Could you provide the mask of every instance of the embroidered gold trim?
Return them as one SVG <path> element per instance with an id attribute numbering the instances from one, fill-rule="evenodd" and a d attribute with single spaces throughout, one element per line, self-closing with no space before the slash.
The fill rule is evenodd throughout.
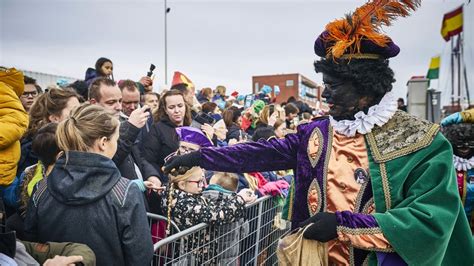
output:
<path id="1" fill-rule="evenodd" d="M 349 245 L 349 264 L 352 265 L 350 266 L 355 265 L 354 247 L 351 245 Z"/>
<path id="2" fill-rule="evenodd" d="M 365 53 L 358 53 L 354 54 L 345 54 L 340 57 L 340 59 L 345 59 L 343 60 L 352 59 L 377 59 L 381 58 L 381 56 L 377 54 Z"/>
<path id="3" fill-rule="evenodd" d="M 430 145 L 439 129 L 439 125 L 429 123 L 429 122 L 412 116 L 398 110 L 393 117 L 386 124 L 381 127 L 376 126 L 371 133 L 366 134 L 367 142 L 369 143 L 369 147 L 373 155 L 374 160 L 379 163 L 389 161 L 394 159 L 414 152 Z"/>
<path id="4" fill-rule="evenodd" d="M 359 235 L 381 234 L 383 234 L 382 230 L 378 227 L 370 228 L 352 228 L 341 226 L 337 226 L 338 233 L 339 232 L 340 232 L 344 234 Z M 361 247 L 357 246 L 355 248 L 359 249 L 363 250 L 372 251 L 384 252 L 388 253 L 391 252 L 395 252 L 393 248 L 380 248 L 376 247 L 370 248 Z M 352 266 L 354 261 L 353 254 L 353 249 L 352 249 L 350 255 L 351 264 Z M 349 248 L 354 248 L 353 244 L 351 242 Z"/>
<path id="5" fill-rule="evenodd" d="M 370 251 L 382 252 L 387 253 L 392 253 L 396 251 L 392 248 L 369 248 L 357 247 L 358 249 Z"/>
<path id="6" fill-rule="evenodd" d="M 295 181 L 293 177 L 291 181 L 290 192 L 288 196 L 290 197 L 289 201 L 288 214 L 288 221 L 291 221 L 292 219 L 293 214 L 293 210 L 295 187 Z"/>
<path id="7" fill-rule="evenodd" d="M 351 228 L 343 226 L 338 226 L 336 231 L 343 233 L 343 234 L 358 235 L 383 234 L 382 230 L 378 227 L 370 228 Z M 387 252 L 385 253 L 394 252 L 396 251 L 391 247 L 387 248 L 382 248 L 374 247 L 370 248 L 354 246 L 351 241 L 349 245 L 349 257 L 350 265 L 354 265 L 355 261 L 354 256 L 354 248 L 370 251 Z M 367 260 L 370 254 L 367 254 L 366 260 Z"/>
<path id="8" fill-rule="evenodd" d="M 362 235 L 375 234 L 379 234 L 383 233 L 381 229 L 382 228 L 377 227 L 369 228 L 353 228 L 342 226 L 337 226 L 337 230 L 342 233 L 346 234 L 355 235 Z"/>
<path id="9" fill-rule="evenodd" d="M 328 138 L 325 162 L 324 166 L 323 177 L 323 191 L 327 192 L 327 178 L 328 166 L 330 157 L 332 150 L 333 133 L 333 129 L 331 125 L 329 123 L 328 128 Z M 327 207 L 327 193 L 324 193 L 324 202 L 323 211 L 326 211 Z"/>
<path id="10" fill-rule="evenodd" d="M 385 163 L 380 163 L 380 172 L 382 180 L 382 186 L 384 194 L 386 208 L 385 212 L 386 211 L 391 209 L 391 200 L 390 187 L 386 169 Z"/>
<path id="11" fill-rule="evenodd" d="M 369 264 L 369 259 L 370 253 L 368 253 L 362 264 L 362 266 L 368 266 Z"/>
<path id="12" fill-rule="evenodd" d="M 374 199 L 373 197 L 369 199 L 362 209 L 362 213 L 366 214 L 370 214 L 369 212 L 369 208 L 376 203 L 374 203 Z M 374 210 L 375 212 L 375 207 Z"/>
<path id="13" fill-rule="evenodd" d="M 467 185 L 467 171 L 464 171 L 463 176 L 463 190 L 462 201 L 463 205 L 464 205 L 466 201 L 467 191 L 468 186 Z"/>
<path id="14" fill-rule="evenodd" d="M 323 136 L 319 128 L 315 127 L 313 130 L 308 141 L 307 152 L 308 157 L 313 168 L 316 166 L 319 160 L 322 153 L 323 145 L 323 140 L 324 142 Z M 311 154 L 310 151 L 310 147 L 314 146 L 314 144 L 313 143 L 317 140 L 314 138 L 317 138 L 318 145 L 316 153 Z"/>
<path id="15" fill-rule="evenodd" d="M 319 212 L 321 208 L 321 191 L 318 183 L 316 179 L 315 180 L 314 178 L 309 187 L 307 197 L 307 202 L 308 210 L 311 216 L 312 216 Z M 312 205 L 310 201 L 311 194 L 313 190 L 316 191 L 317 195 L 317 203 L 316 201 L 317 206 L 315 211 L 312 211 L 311 205 Z"/>

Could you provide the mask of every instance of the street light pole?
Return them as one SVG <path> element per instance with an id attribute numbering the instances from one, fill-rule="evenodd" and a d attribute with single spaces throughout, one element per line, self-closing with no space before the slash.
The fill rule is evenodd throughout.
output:
<path id="1" fill-rule="evenodd" d="M 166 86 L 168 84 L 167 79 L 167 15 L 169 11 L 167 5 L 167 0 L 164 0 L 164 54 L 165 62 L 164 66 L 165 70 L 165 82 Z"/>

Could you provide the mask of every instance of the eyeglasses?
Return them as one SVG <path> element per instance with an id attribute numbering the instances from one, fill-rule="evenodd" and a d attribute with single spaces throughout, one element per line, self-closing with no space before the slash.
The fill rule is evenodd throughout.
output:
<path id="1" fill-rule="evenodd" d="M 196 183 L 199 188 L 206 186 L 205 185 L 205 183 L 203 179 L 202 179 L 198 181 L 193 181 L 189 180 L 186 182 L 192 183 Z"/>
<path id="2" fill-rule="evenodd" d="M 39 94 L 38 93 L 37 91 L 33 91 L 31 92 L 24 92 L 21 96 L 21 97 L 28 98 L 30 96 L 34 98 L 35 97 Z"/>

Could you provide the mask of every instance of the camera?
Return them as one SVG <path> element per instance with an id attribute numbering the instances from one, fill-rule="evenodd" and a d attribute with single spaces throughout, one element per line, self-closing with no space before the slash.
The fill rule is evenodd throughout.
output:
<path id="1" fill-rule="evenodd" d="M 155 68 L 156 68 L 154 64 L 151 64 L 148 73 L 147 71 L 147 76 L 150 77 L 153 75 L 153 72 Z"/>
<path id="2" fill-rule="evenodd" d="M 206 124 L 206 123 L 211 125 L 211 126 L 215 123 L 215 119 L 211 116 L 210 115 L 203 112 L 199 112 L 194 119 L 197 122 L 201 124 Z"/>

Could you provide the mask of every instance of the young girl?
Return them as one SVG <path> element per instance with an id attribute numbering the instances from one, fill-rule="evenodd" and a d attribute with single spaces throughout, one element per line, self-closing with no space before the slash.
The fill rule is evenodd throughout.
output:
<path id="1" fill-rule="evenodd" d="M 86 82 L 89 87 L 90 85 L 94 79 L 101 77 L 106 77 L 112 80 L 114 80 L 113 73 L 113 64 L 111 60 L 107 58 L 103 57 L 101 57 L 96 61 L 95 65 L 95 69 L 93 68 L 88 68 L 86 71 L 85 78 L 85 82 Z"/>
<path id="2" fill-rule="evenodd" d="M 169 173 L 170 181 L 169 189 L 167 192 L 163 206 L 168 206 L 167 212 L 169 221 L 171 218 L 178 226 L 182 230 L 203 222 L 206 223 L 220 225 L 230 223 L 238 220 L 243 217 L 245 204 L 255 200 L 253 193 L 249 194 L 249 190 L 245 189 L 237 194 L 233 194 L 232 197 L 224 197 L 216 201 L 210 200 L 202 196 L 202 192 L 205 184 L 204 173 L 202 169 L 198 167 L 194 167 L 189 169 L 183 167 Z"/>

